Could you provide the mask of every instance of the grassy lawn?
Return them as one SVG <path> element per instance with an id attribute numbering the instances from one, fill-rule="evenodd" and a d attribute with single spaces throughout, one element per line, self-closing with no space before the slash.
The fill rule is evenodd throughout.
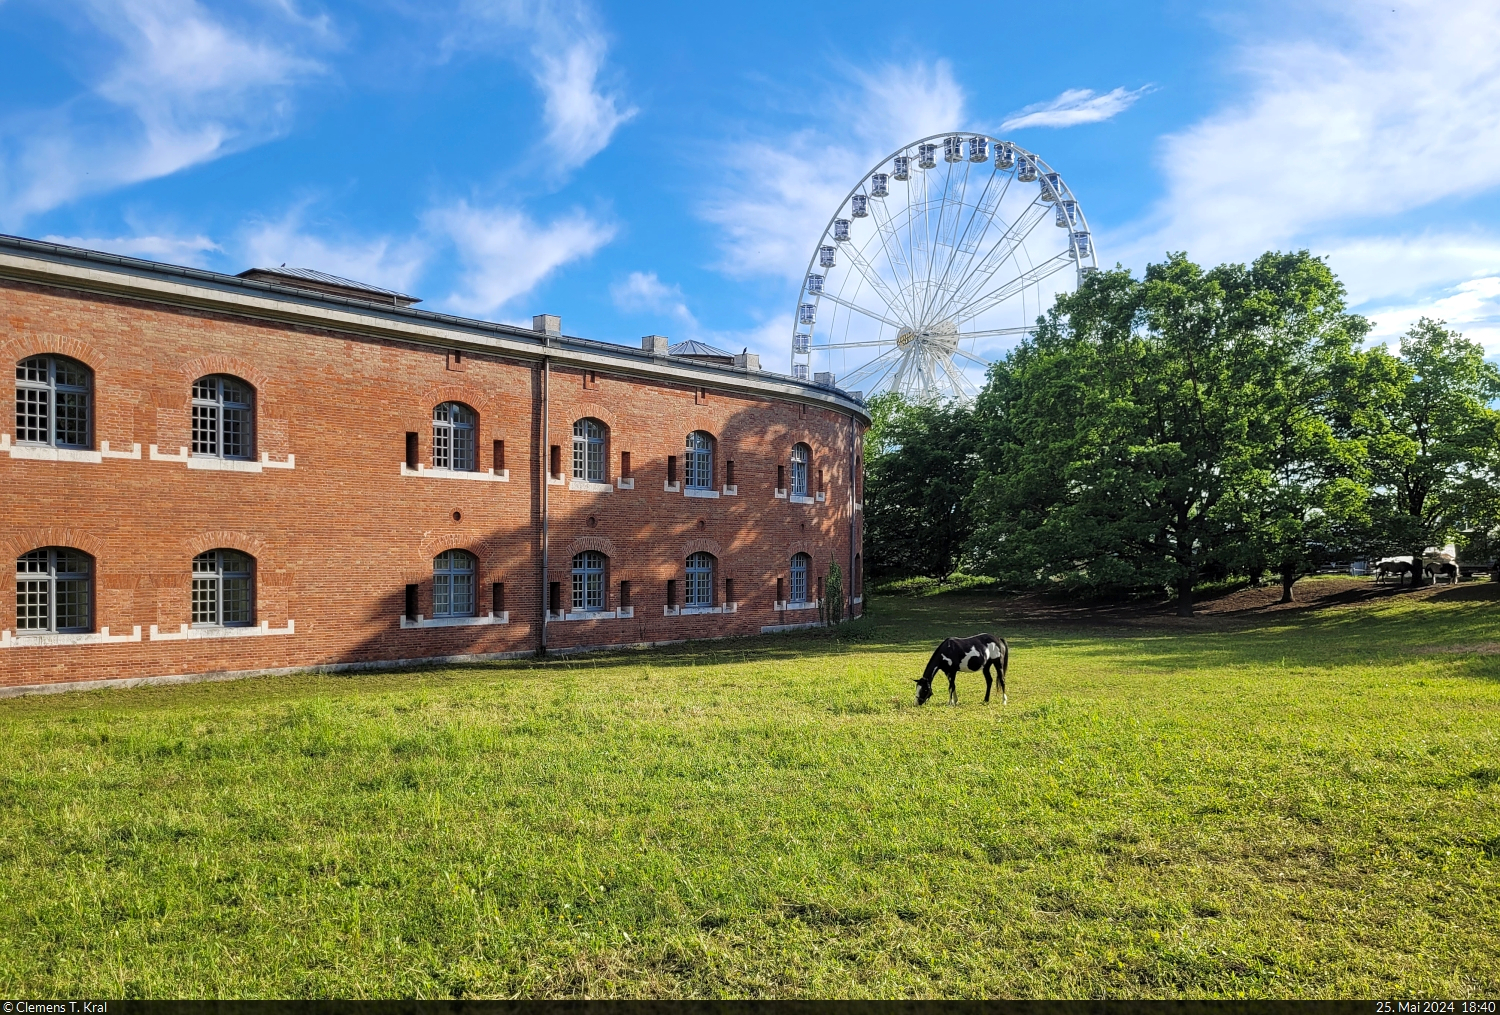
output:
<path id="1" fill-rule="evenodd" d="M 0 701 L 0 988 L 6 996 L 1183 996 L 1497 996 L 1500 982 L 1500 654 L 1430 651 L 1500 639 L 1500 602 L 1489 587 L 1227 624 L 1094 625 L 1007 620 L 1008 601 L 977 594 L 874 601 L 874 616 L 842 632 L 693 645 L 669 651 L 374 675 L 283 678 Z M 1010 706 L 982 706 L 982 678 L 961 678 L 959 707 L 912 707 L 912 681 L 941 633 L 1005 633 L 1013 644 Z"/>

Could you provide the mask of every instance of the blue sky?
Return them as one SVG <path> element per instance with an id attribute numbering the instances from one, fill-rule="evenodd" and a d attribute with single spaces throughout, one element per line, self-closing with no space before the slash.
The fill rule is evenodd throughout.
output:
<path id="1" fill-rule="evenodd" d="M 1303 246 L 1328 257 L 1384 340 L 1428 312 L 1500 351 L 1500 12 L 1494 3 L 975 3 L 592 3 L 485 0 L 236 0 L 0 0 L 0 230 L 232 272 L 264 263 L 312 267 L 417 294 L 430 309 L 519 323 L 542 311 L 562 315 L 566 333 L 632 344 L 649 332 L 757 351 L 784 370 L 800 274 L 827 219 L 850 186 L 892 149 L 930 132 L 972 128 L 1018 141 L 1060 170 L 1088 213 L 1101 262 L 1140 266 L 1180 248 L 1204 264 Z"/>

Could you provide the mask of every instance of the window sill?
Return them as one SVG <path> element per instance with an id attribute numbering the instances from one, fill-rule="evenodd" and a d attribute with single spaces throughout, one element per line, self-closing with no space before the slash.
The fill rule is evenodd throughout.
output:
<path id="1" fill-rule="evenodd" d="M 774 491 L 774 497 L 777 499 L 787 499 L 788 495 L 787 490 L 779 488 Z"/>
<path id="2" fill-rule="evenodd" d="M 399 629 L 437 628 L 504 624 L 508 624 L 508 610 L 497 614 L 492 612 L 486 616 L 427 618 L 419 614 L 414 621 L 404 616 L 400 617 Z"/>
<path id="3" fill-rule="evenodd" d="M 613 493 L 615 488 L 613 484 L 606 482 L 595 482 L 574 478 L 569 481 L 568 486 L 569 491 L 580 491 L 600 493 Z"/>
<path id="4" fill-rule="evenodd" d="M 618 478 L 615 484 L 617 489 L 624 490 L 633 490 L 635 486 L 633 477 Z"/>
<path id="5" fill-rule="evenodd" d="M 273 635 L 290 635 L 295 633 L 295 622 L 289 619 L 285 628 L 272 629 L 268 621 L 261 621 L 258 626 L 230 627 L 193 627 L 188 624 L 181 624 L 179 633 L 171 634 L 160 633 L 157 625 L 151 625 L 149 631 L 149 641 L 175 641 Z"/>
<path id="6" fill-rule="evenodd" d="M 268 453 L 261 453 L 259 460 L 243 460 L 191 455 L 187 447 L 180 447 L 177 455 L 160 453 L 158 445 L 149 445 L 148 460 L 158 462 L 168 462 L 185 464 L 187 468 L 197 470 L 259 473 L 268 468 L 279 469 L 295 469 L 295 455 L 288 455 L 285 462 L 272 462 Z"/>
<path id="7" fill-rule="evenodd" d="M 680 492 L 681 488 L 680 482 L 664 482 L 664 492 L 669 493 L 675 493 Z"/>
<path id="8" fill-rule="evenodd" d="M 860 605 L 862 602 L 862 596 L 856 596 L 852 598 L 852 603 L 855 605 Z"/>
<path id="9" fill-rule="evenodd" d="M 813 505 L 817 502 L 812 497 L 797 495 L 791 495 L 789 498 L 790 503 L 804 505 Z"/>
<path id="10" fill-rule="evenodd" d="M 854 511 L 859 512 L 863 510 L 863 502 L 856 501 L 854 505 Z"/>
<path id="11" fill-rule="evenodd" d="M 723 496 L 737 496 L 737 485 L 725 485 L 722 489 Z"/>
<path id="12" fill-rule="evenodd" d="M 819 604 L 815 601 L 796 602 L 778 601 L 773 604 L 774 611 L 799 611 L 803 610 L 816 609 Z"/>
<path id="13" fill-rule="evenodd" d="M 664 607 L 664 616 L 686 616 L 706 614 L 732 614 L 737 612 L 738 602 L 732 602 L 718 606 L 670 606 Z"/>
<path id="14" fill-rule="evenodd" d="M 470 471 L 429 468 L 420 463 L 415 471 L 401 463 L 399 475 L 429 478 L 497 482 L 509 482 L 509 469 L 500 470 Z"/>
<path id="15" fill-rule="evenodd" d="M 564 476 L 558 475 L 548 475 L 547 480 L 547 486 L 556 485 L 561 486 L 566 484 L 567 480 Z"/>
<path id="16" fill-rule="evenodd" d="M 132 635 L 111 635 L 107 626 L 96 632 L 45 634 L 14 634 L 9 630 L 0 631 L 0 649 L 78 645 L 112 644 L 142 641 L 141 626 L 134 626 Z"/>
<path id="17" fill-rule="evenodd" d="M 816 493 L 816 501 L 820 503 L 824 502 L 826 498 L 826 493 L 819 491 L 821 492 Z"/>
<path id="18" fill-rule="evenodd" d="M 614 610 L 578 611 L 569 611 L 561 613 L 549 613 L 549 620 L 553 622 L 588 621 L 593 620 L 616 619 L 629 619 L 634 617 L 634 607 L 621 607 Z"/>
<path id="19" fill-rule="evenodd" d="M 0 434 L 0 452 L 7 452 L 12 459 L 23 460 L 55 461 L 96 464 L 107 458 L 141 460 L 141 444 L 133 444 L 131 451 L 111 451 L 109 441 L 101 442 L 99 451 L 84 449 L 59 448 L 45 445 L 13 444 L 10 434 Z"/>
<path id="20" fill-rule="evenodd" d="M 720 494 L 717 490 L 690 487 L 683 491 L 685 497 L 694 498 L 715 499 L 719 498 Z"/>

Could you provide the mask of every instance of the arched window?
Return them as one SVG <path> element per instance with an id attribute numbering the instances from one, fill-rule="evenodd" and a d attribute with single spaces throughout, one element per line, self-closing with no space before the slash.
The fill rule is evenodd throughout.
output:
<path id="1" fill-rule="evenodd" d="M 572 589 L 571 602 L 572 610 L 584 612 L 599 611 L 604 609 L 604 590 L 606 558 L 602 553 L 595 551 L 583 551 L 574 555 L 572 562 Z"/>
<path id="2" fill-rule="evenodd" d="M 791 558 L 790 573 L 790 602 L 797 603 L 804 603 L 809 601 L 808 596 L 809 583 L 808 578 L 811 566 L 811 557 L 805 553 L 797 553 Z"/>
<path id="3" fill-rule="evenodd" d="M 476 559 L 469 553 L 456 549 L 443 552 L 434 559 L 434 617 L 471 617 L 476 615 Z"/>
<path id="4" fill-rule="evenodd" d="M 192 623 L 196 626 L 248 626 L 254 621 L 253 585 L 254 560 L 249 556 L 233 549 L 215 549 L 198 554 L 192 561 Z"/>
<path id="5" fill-rule="evenodd" d="M 699 551 L 688 556 L 686 564 L 686 606 L 713 606 L 713 574 L 714 558 L 710 553 Z"/>
<path id="6" fill-rule="evenodd" d="M 16 625 L 19 633 L 71 633 L 92 631 L 92 561 L 86 554 L 70 548 L 48 547 L 27 552 L 17 559 L 16 592 Z"/>
<path id="7" fill-rule="evenodd" d="M 605 467 L 606 455 L 604 426 L 597 419 L 587 418 L 576 421 L 573 428 L 573 459 L 572 478 L 599 483 L 605 482 Z"/>
<path id="8" fill-rule="evenodd" d="M 685 449 L 685 475 L 687 487 L 697 489 L 711 489 L 713 485 L 713 457 L 714 441 L 712 436 L 702 431 L 695 431 L 687 435 Z"/>
<path id="9" fill-rule="evenodd" d="M 473 410 L 458 402 L 445 402 L 434 408 L 433 439 L 433 467 L 458 471 L 473 471 L 476 467 L 476 415 Z"/>
<path id="10" fill-rule="evenodd" d="M 790 491 L 793 496 L 808 496 L 808 489 L 809 469 L 811 458 L 811 449 L 806 443 L 798 443 L 793 446 L 791 457 L 791 486 Z"/>
<path id="11" fill-rule="evenodd" d="M 16 418 L 17 440 L 22 443 L 81 449 L 91 448 L 91 399 L 92 375 L 88 368 L 74 360 L 59 356 L 43 355 L 28 358 L 17 363 Z"/>
<path id="12" fill-rule="evenodd" d="M 192 387 L 192 451 L 194 455 L 232 459 L 249 459 L 253 457 L 253 393 L 250 386 L 232 376 L 212 375 L 195 380 Z"/>

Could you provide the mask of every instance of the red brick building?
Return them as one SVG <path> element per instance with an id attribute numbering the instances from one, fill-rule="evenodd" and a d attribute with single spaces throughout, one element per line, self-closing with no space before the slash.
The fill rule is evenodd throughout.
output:
<path id="1" fill-rule="evenodd" d="M 415 310 L 412 298 L 309 272 L 254 271 L 239 277 L 0 237 L 0 358 L 15 367 L 15 414 L 0 433 L 0 545 L 17 567 L 15 583 L 0 584 L 0 692 L 428 660 L 463 660 L 756 633 L 817 621 L 815 601 L 832 562 L 843 570 L 846 613 L 860 612 L 861 437 L 869 419 L 859 400 L 831 387 L 760 372 L 754 357 L 677 357 L 654 335 L 639 349 L 561 336 L 554 317 L 538 317 L 533 331 Z"/>

